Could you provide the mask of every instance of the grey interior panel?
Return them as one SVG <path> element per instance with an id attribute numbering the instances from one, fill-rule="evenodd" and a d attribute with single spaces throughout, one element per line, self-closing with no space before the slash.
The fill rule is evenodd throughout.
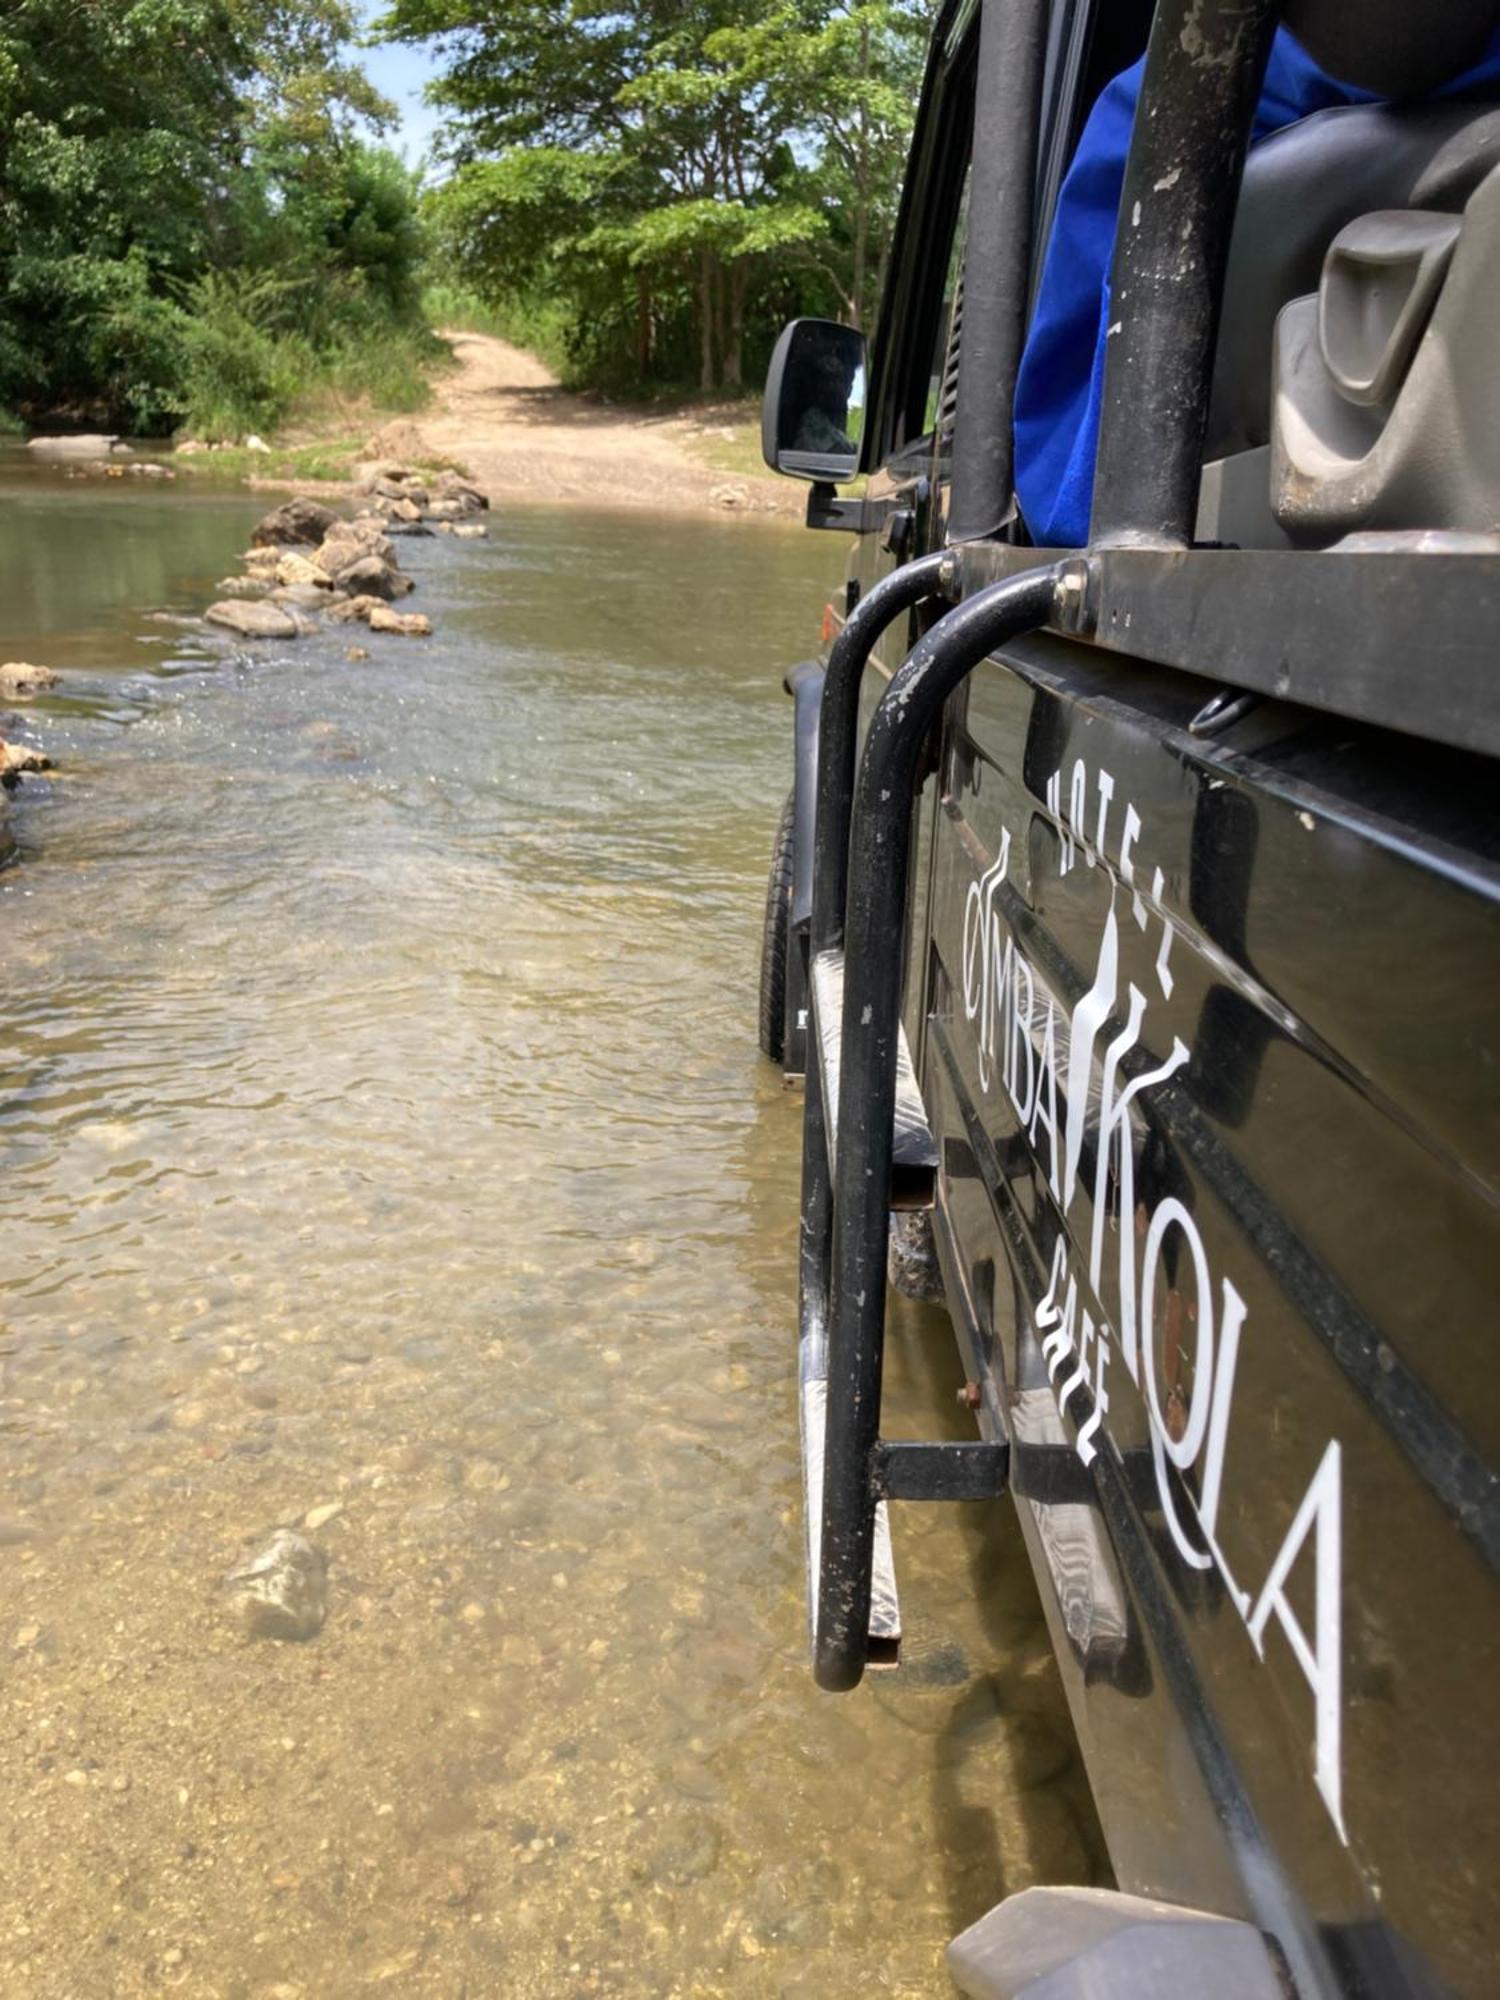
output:
<path id="1" fill-rule="evenodd" d="M 1230 254 L 1217 352 L 1205 456 L 1213 460 L 1269 442 L 1271 357 L 1276 318 L 1288 301 L 1317 291 L 1327 248 L 1342 228 L 1371 211 L 1416 207 L 1457 214 L 1489 170 L 1500 163 L 1500 111 L 1463 102 L 1425 107 L 1344 106 L 1314 115 L 1257 146 L 1247 163 Z"/>
<path id="2" fill-rule="evenodd" d="M 1495 364 L 1496 327 L 1500 324 L 1500 171 L 1497 166 L 1470 199 L 1455 238 L 1450 218 L 1430 212 L 1365 216 L 1339 235 L 1330 249 L 1319 293 L 1290 302 L 1278 318 L 1274 356 L 1270 507 L 1280 525 L 1295 540 L 1322 544 L 1362 529 L 1444 529 L 1486 533 L 1500 526 L 1500 373 Z M 1364 378 L 1371 370 L 1378 397 Z"/>

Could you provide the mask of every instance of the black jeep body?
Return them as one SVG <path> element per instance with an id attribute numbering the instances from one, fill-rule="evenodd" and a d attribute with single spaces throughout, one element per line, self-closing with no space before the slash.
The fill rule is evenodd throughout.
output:
<path id="1" fill-rule="evenodd" d="M 1010 1493 L 1034 1564 L 1120 1890 L 1013 1898 L 953 1947 L 954 1975 L 970 1994 L 1480 1995 L 1500 1988 L 1500 1876 L 1492 1801 L 1500 1749 L 1500 1391 L 1488 1352 L 1500 1250 L 1500 843 L 1493 758 L 1500 749 L 1500 506 L 1370 471 L 1355 503 L 1345 462 L 1298 459 L 1297 376 L 1272 370 L 1309 295 L 1341 310 L 1332 244 L 1368 242 L 1367 215 L 1455 215 L 1481 254 L 1500 147 L 1485 104 L 1325 113 L 1243 159 L 1275 7 L 1166 1 L 1156 10 L 990 0 L 946 7 L 937 27 L 865 404 L 859 498 L 814 485 L 808 519 L 857 534 L 831 652 L 791 675 L 800 720 L 786 940 L 784 1064 L 806 1070 L 801 1359 L 815 1671 L 832 1688 L 899 1653 L 887 1502 Z M 1093 97 L 1147 42 L 1152 37 L 1121 215 L 1177 170 L 1160 211 L 1115 250 L 1121 336 L 1109 359 L 1092 532 L 1076 551 L 1031 547 L 1011 490 L 1010 399 L 1057 189 Z M 977 1412 L 972 1446 L 892 1445 L 878 1429 L 889 1212 L 925 1219 Z M 1360 448 L 1373 454 L 1432 365 L 1463 387 L 1461 305 L 1441 291 Z M 1495 412 L 1453 395 L 1480 487 Z"/>

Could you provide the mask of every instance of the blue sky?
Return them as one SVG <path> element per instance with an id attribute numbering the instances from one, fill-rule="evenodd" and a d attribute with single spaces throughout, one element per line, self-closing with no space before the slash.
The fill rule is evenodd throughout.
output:
<path id="1" fill-rule="evenodd" d="M 437 121 L 435 112 L 422 101 L 422 87 L 436 71 L 427 45 L 392 44 L 354 52 L 377 88 L 397 105 L 401 123 L 387 140 L 414 165 L 427 149 Z M 368 0 L 362 11 L 367 21 L 382 11 L 382 0 Z"/>

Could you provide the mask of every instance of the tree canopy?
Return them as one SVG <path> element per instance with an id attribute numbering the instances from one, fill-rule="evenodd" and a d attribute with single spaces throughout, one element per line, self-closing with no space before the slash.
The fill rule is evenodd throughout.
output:
<path id="1" fill-rule="evenodd" d="M 0 8 L 0 411 L 105 417 L 141 428 L 187 422 L 227 436 L 274 423 L 308 373 L 336 354 L 418 355 L 422 263 L 435 239 L 443 269 L 498 306 L 547 316 L 574 377 L 612 385 L 738 385 L 761 368 L 780 321 L 801 310 L 868 322 L 879 287 L 927 29 L 927 0 L 443 0 L 389 0 L 378 30 L 391 39 L 432 41 L 443 65 L 433 94 L 447 114 L 430 194 L 378 139 L 393 115 L 349 53 L 358 27 L 355 0 L 4 0 Z"/>
<path id="2" fill-rule="evenodd" d="M 579 371 L 606 378 L 678 380 L 693 371 L 704 388 L 742 383 L 751 347 L 758 362 L 779 321 L 793 310 L 827 311 L 861 323 L 869 318 L 891 226 L 930 13 L 912 0 L 640 0 L 623 8 L 606 0 L 393 0 L 378 27 L 390 39 L 434 41 L 445 66 L 433 95 L 449 114 L 442 147 L 451 172 L 433 201 L 434 219 L 468 277 L 495 298 L 562 300 Z"/>

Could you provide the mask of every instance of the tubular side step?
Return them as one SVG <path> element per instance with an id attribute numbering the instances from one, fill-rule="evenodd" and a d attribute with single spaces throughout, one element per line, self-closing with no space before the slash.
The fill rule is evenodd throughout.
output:
<path id="1" fill-rule="evenodd" d="M 799 1350 L 799 1405 L 802 1453 L 810 1634 L 816 1636 L 820 1567 L 827 1396 L 826 1347 L 820 1330 L 809 1330 L 801 1339 Z M 895 1668 L 899 1663 L 901 1632 L 899 1605 L 886 1501 L 880 1500 L 876 1505 L 867 1663 L 870 1668 Z"/>
<path id="2" fill-rule="evenodd" d="M 892 1206 L 921 1207 L 932 1201 L 938 1156 L 911 1058 L 904 1025 L 899 1030 L 892 1152 Z M 844 960 L 842 950 L 832 949 L 816 954 L 811 966 L 812 1040 L 820 1059 L 830 1175 L 834 1170 L 836 1159 L 844 988 Z"/>

